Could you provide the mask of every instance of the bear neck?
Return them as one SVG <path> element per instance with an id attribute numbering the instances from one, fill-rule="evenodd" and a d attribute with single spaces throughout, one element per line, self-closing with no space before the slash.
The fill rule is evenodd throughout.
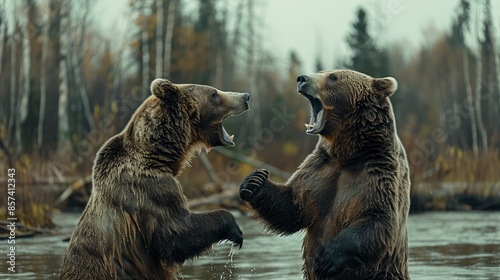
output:
<path id="1" fill-rule="evenodd" d="M 158 125 L 153 126 L 135 125 L 132 120 L 124 131 L 124 137 L 127 148 L 134 158 L 138 168 L 149 170 L 153 169 L 160 170 L 167 173 L 171 173 L 174 176 L 178 176 L 186 166 L 188 166 L 194 154 L 200 151 L 202 147 L 201 143 L 192 139 L 197 139 L 191 132 L 191 126 L 189 118 L 177 118 L 169 116 L 161 121 Z M 180 126 L 185 130 L 179 130 Z"/>
<path id="2" fill-rule="evenodd" d="M 337 159 L 343 165 L 351 165 L 374 160 L 379 161 L 388 157 L 386 155 L 391 155 L 396 148 L 397 150 L 395 124 L 394 119 L 389 111 L 377 112 L 375 119 L 371 118 L 367 119 L 365 114 L 361 114 L 347 119 L 335 135 L 328 137 L 322 136 L 322 145 L 331 157 Z"/>

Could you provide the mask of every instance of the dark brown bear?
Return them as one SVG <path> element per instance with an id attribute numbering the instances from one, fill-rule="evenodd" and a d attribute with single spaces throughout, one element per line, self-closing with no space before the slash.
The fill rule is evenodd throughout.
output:
<path id="1" fill-rule="evenodd" d="M 309 155 L 285 184 L 269 182 L 267 170 L 256 170 L 243 181 L 239 195 L 252 206 L 267 226 L 276 233 L 289 235 L 305 228 L 306 233 L 303 245 L 304 279 L 408 279 L 407 218 L 409 207 L 409 169 L 405 151 L 397 135 L 394 116 L 389 98 L 398 87 L 394 78 L 373 78 L 358 72 L 346 70 L 334 70 L 299 76 L 297 80 L 298 92 L 311 102 L 311 120 L 307 126 L 307 133 L 321 135 L 314 151 Z"/>
<path id="2" fill-rule="evenodd" d="M 229 146 L 235 145 L 221 123 L 228 116 L 240 114 L 248 109 L 249 94 L 225 92 L 209 86 L 188 84 L 176 85 L 165 79 L 155 79 L 151 85 L 152 95 L 139 107 L 124 130 L 107 141 L 97 154 L 93 169 L 93 189 L 91 197 L 73 234 L 61 271 L 61 279 L 176 279 L 176 275 L 184 261 L 199 255 L 218 241 L 228 240 L 241 245 L 243 241 L 242 234 L 231 213 L 225 210 L 220 210 L 202 213 L 194 213 L 189 210 L 180 184 L 176 177 L 194 152 L 204 147 Z"/>

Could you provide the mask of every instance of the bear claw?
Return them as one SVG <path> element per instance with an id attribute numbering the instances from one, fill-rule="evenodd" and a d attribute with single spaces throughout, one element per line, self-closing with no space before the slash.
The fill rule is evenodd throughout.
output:
<path id="1" fill-rule="evenodd" d="M 245 201 L 249 201 L 255 199 L 261 191 L 261 189 L 265 184 L 269 175 L 269 171 L 264 169 L 256 170 L 247 176 L 244 180 L 240 186 L 240 197 Z"/>
<path id="2" fill-rule="evenodd" d="M 248 189 L 242 189 L 241 192 L 250 192 L 248 193 L 253 194 L 253 191 L 252 191 Z"/>

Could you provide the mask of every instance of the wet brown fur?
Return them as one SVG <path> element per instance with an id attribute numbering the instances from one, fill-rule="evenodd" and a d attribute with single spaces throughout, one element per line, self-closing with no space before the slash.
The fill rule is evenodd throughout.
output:
<path id="1" fill-rule="evenodd" d="M 252 190 L 252 195 L 247 191 L 240 192 L 243 199 L 248 201 L 268 228 L 279 234 L 287 235 L 305 229 L 306 233 L 303 244 L 304 278 L 309 280 L 322 279 L 409 279 L 407 233 L 406 225 L 409 206 L 409 169 L 405 151 L 397 135 L 393 112 L 389 98 L 396 87 L 390 79 L 376 79 L 357 72 L 345 70 L 335 70 L 311 74 L 311 83 L 324 105 L 324 117 L 326 122 L 315 150 L 309 155 L 285 184 L 279 184 L 268 181 L 266 172 L 257 170 L 246 178 L 240 188 Z"/>
<path id="2" fill-rule="evenodd" d="M 62 268 L 61 279 L 174 279 L 184 261 L 199 255 L 213 244 L 222 240 L 228 240 L 242 244 L 241 233 L 232 215 L 226 210 L 197 213 L 189 211 L 181 186 L 176 178 L 195 152 L 204 147 L 209 148 L 222 145 L 220 137 L 220 123 L 227 115 L 244 112 L 249 107 L 241 94 L 222 92 L 214 88 L 201 85 L 176 85 L 162 79 L 156 79 L 151 86 L 152 94 L 137 110 L 124 130 L 107 141 L 97 154 L 93 169 L 93 188 L 91 197 L 72 236 Z"/>

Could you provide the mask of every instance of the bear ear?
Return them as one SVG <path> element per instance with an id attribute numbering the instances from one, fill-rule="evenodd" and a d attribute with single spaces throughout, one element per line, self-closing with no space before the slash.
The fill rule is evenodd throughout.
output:
<path id="1" fill-rule="evenodd" d="M 169 80 L 165 79 L 157 78 L 159 79 L 156 79 L 152 82 L 150 87 L 151 93 L 161 99 L 166 99 L 171 98 L 178 93 L 179 90 L 177 86 L 171 83 Z"/>
<path id="2" fill-rule="evenodd" d="M 390 77 L 386 77 L 384 78 L 375 78 L 374 77 L 372 86 L 374 90 L 374 91 L 380 94 L 384 97 L 388 97 L 392 95 L 397 90 L 398 86 L 397 82 L 394 78 Z"/>

